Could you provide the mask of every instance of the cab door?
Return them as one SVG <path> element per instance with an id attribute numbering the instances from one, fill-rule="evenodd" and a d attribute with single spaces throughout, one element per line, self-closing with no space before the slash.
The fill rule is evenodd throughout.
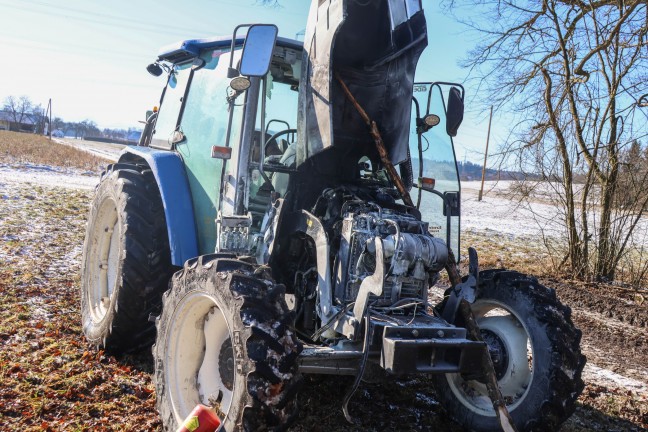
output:
<path id="1" fill-rule="evenodd" d="M 186 98 L 177 129 L 181 134 L 181 140 L 175 144 L 175 148 L 184 161 L 192 196 L 200 254 L 213 253 L 216 247 L 216 217 L 224 201 L 233 201 L 233 187 L 223 189 L 223 173 L 229 169 L 223 166 L 231 162 L 221 159 L 211 157 L 212 146 L 225 146 L 228 141 L 227 133 L 229 120 L 231 115 L 231 124 L 229 142 L 233 150 L 234 161 L 238 151 L 244 107 L 239 103 L 230 108 L 226 98 L 230 81 L 227 77 L 227 72 L 231 54 L 229 48 L 215 48 L 204 51 L 200 57 L 204 63 L 201 67 L 193 72 Z M 234 51 L 236 63 L 240 58 L 240 48 Z"/>
<path id="2" fill-rule="evenodd" d="M 412 123 L 410 129 L 410 152 L 415 186 L 411 193 L 414 203 L 421 212 L 423 220 L 429 222 L 429 232 L 434 236 L 445 240 L 459 262 L 460 256 L 460 203 L 461 189 L 452 137 L 446 133 L 446 101 L 442 87 L 438 84 L 430 83 L 417 83 L 414 87 L 414 98 L 412 112 Z M 438 124 L 431 126 L 422 123 L 424 118 L 435 114 L 438 118 Z"/>

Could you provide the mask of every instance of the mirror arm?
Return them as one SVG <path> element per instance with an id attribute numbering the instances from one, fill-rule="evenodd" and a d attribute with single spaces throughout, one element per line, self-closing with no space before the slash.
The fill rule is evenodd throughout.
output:
<path id="1" fill-rule="evenodd" d="M 255 24 L 240 24 L 235 28 L 231 44 L 231 48 L 230 52 L 233 53 L 236 45 L 237 37 L 237 33 L 239 29 L 247 27 L 248 28 Z M 230 57 L 229 67 L 228 68 L 227 77 L 231 79 L 240 75 L 238 69 L 233 68 L 233 58 L 234 58 L 233 54 Z"/>
<path id="2" fill-rule="evenodd" d="M 271 180 L 270 179 L 265 172 L 264 168 L 265 154 L 265 136 L 263 136 L 259 139 L 260 151 L 259 171 L 261 175 L 267 182 L 271 184 Z M 267 83 L 267 78 L 263 78 L 262 82 L 261 101 L 261 115 L 260 124 L 263 126 L 265 123 L 266 101 Z"/>

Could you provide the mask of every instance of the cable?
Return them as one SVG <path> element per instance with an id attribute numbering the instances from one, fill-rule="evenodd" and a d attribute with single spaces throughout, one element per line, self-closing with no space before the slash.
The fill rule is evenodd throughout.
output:
<path id="1" fill-rule="evenodd" d="M 316 341 L 323 333 L 332 328 L 335 323 L 347 312 L 352 309 L 356 302 L 352 302 L 343 309 L 338 312 L 327 324 L 323 326 L 319 329 L 311 336 L 311 340 Z"/>
<path id="2" fill-rule="evenodd" d="M 369 344 L 373 337 L 373 325 L 369 316 L 365 316 L 365 337 L 363 347 L 363 355 L 361 359 L 360 366 L 354 382 L 351 388 L 344 398 L 343 405 L 343 412 L 346 419 L 350 424 L 355 424 L 348 410 L 348 405 L 353 395 L 357 389 L 363 377 L 369 355 Z"/>

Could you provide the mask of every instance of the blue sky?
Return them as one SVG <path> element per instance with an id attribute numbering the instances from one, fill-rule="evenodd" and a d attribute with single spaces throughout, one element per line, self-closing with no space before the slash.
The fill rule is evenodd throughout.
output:
<path id="1" fill-rule="evenodd" d="M 93 0 L 0 0 L 0 46 L 3 59 L 0 71 L 0 102 L 8 95 L 19 96 L 24 95 L 46 107 L 49 97 L 53 99 L 53 114 L 68 121 L 93 120 L 101 127 L 136 127 L 146 111 L 158 102 L 163 79 L 150 76 L 144 67 L 155 59 L 160 47 L 185 39 L 230 34 L 237 24 L 248 22 L 267 22 L 279 25 L 281 36 L 294 38 L 305 26 L 310 0 L 281 0 L 282 8 L 259 6 L 254 0 L 194 0 L 183 2 L 164 0 L 113 0 L 109 2 Z M 429 45 L 419 64 L 417 79 L 424 80 L 464 82 L 467 72 L 458 66 L 458 62 L 474 44 L 474 36 L 451 18 L 443 15 L 437 0 L 423 0 L 428 23 Z M 479 164 L 486 138 L 488 112 L 469 110 L 456 140 L 458 160 L 465 157 Z M 468 101 L 470 105 L 471 94 L 468 88 Z"/>

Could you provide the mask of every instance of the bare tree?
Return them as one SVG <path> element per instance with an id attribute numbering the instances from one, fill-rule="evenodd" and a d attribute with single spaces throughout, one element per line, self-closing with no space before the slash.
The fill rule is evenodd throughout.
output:
<path id="1" fill-rule="evenodd" d="M 21 125 L 28 116 L 32 114 L 34 106 L 30 99 L 26 96 L 21 96 L 17 98 L 13 96 L 8 96 L 4 101 L 4 110 L 10 114 L 13 124 L 13 128 L 19 130 Z"/>
<path id="2" fill-rule="evenodd" d="M 470 67 L 488 101 L 517 119 L 511 138 L 505 147 L 506 163 L 516 162 L 521 168 L 538 172 L 558 190 L 567 237 L 567 253 L 562 263 L 569 262 L 576 276 L 611 280 L 639 222 L 648 209 L 645 197 L 639 197 L 630 208 L 617 206 L 620 189 L 621 156 L 634 140 L 643 138 L 648 131 L 647 113 L 639 111 L 637 102 L 648 89 L 647 4 L 639 0 L 471 0 L 467 1 L 449 1 L 445 4 L 459 19 L 480 33 L 482 42 L 474 49 L 465 65 Z M 479 13 L 477 21 L 469 18 Z"/>

